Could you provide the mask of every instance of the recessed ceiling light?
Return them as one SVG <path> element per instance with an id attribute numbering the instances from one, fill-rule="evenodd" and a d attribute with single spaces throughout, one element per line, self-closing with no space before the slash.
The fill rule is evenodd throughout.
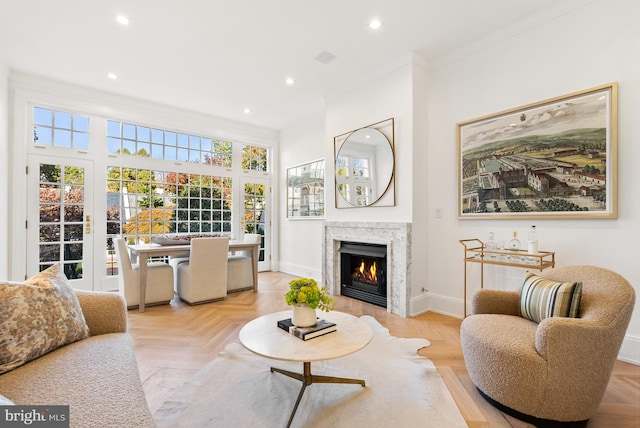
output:
<path id="1" fill-rule="evenodd" d="M 248 108 L 245 108 L 244 111 L 245 114 L 250 114 L 251 112 L 252 111 Z"/>
<path id="2" fill-rule="evenodd" d="M 293 85 L 295 82 L 293 78 L 289 77 L 285 81 L 287 85 Z"/>
<path id="3" fill-rule="evenodd" d="M 372 19 L 369 24 L 370 29 L 376 30 L 380 28 L 381 26 L 381 21 L 378 19 Z"/>
<path id="4" fill-rule="evenodd" d="M 123 15 L 117 15 L 116 17 L 116 21 L 120 24 L 124 26 L 127 26 L 129 23 L 129 18 Z"/>
<path id="5" fill-rule="evenodd" d="M 117 75 L 115 73 L 111 72 L 110 71 L 107 75 L 108 78 L 112 80 L 116 80 L 117 79 Z"/>

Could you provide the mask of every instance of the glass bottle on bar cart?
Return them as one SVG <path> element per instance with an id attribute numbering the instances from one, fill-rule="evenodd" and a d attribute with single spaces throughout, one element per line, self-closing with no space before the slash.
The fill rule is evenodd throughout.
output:
<path id="1" fill-rule="evenodd" d="M 537 254 L 539 249 L 538 244 L 538 233 L 535 225 L 532 225 L 528 236 L 528 253 L 531 254 Z"/>
<path id="2" fill-rule="evenodd" d="M 509 245 L 509 249 L 513 251 L 519 251 L 521 248 L 521 243 L 519 239 L 517 237 L 517 233 L 515 230 L 513 233 L 513 238 L 510 240 Z"/>
<path id="3" fill-rule="evenodd" d="M 494 240 L 495 234 L 494 232 L 489 232 L 489 239 L 486 243 L 485 246 L 486 250 L 493 251 L 494 251 L 498 249 L 498 243 Z M 488 258 L 495 259 L 497 255 L 494 253 L 490 253 Z"/>

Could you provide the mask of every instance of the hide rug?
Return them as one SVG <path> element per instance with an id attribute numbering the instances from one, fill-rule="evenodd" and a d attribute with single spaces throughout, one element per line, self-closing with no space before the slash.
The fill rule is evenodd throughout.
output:
<path id="1" fill-rule="evenodd" d="M 349 356 L 310 364 L 313 374 L 364 379 L 367 386 L 344 384 L 313 384 L 307 387 L 292 423 L 292 427 L 318 428 L 323 427 L 438 427 L 447 428 L 467 426 L 443 380 L 431 361 L 417 354 L 417 350 L 430 344 L 426 339 L 409 339 L 393 337 L 374 317 L 364 316 L 360 318 L 372 327 L 373 340 L 363 349 Z M 213 360 L 173 393 L 155 413 L 154 417 L 159 427 L 235 427 L 268 428 L 285 427 L 301 386 L 301 382 L 270 371 L 271 366 L 302 373 L 302 363 L 273 360 L 253 354 L 236 341 L 231 343 Z"/>

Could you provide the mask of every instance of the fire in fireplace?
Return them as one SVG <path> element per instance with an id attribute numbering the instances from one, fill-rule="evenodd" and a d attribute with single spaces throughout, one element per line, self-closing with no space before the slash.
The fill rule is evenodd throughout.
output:
<path id="1" fill-rule="evenodd" d="M 386 265 L 386 245 L 352 242 L 341 242 L 340 249 L 341 283 L 341 294 L 350 297 L 387 308 Z"/>
<path id="2" fill-rule="evenodd" d="M 360 283 L 368 284 L 373 286 L 377 286 L 378 282 L 377 269 L 377 260 L 370 261 L 363 258 L 359 266 L 355 270 L 352 275 L 352 281 Z"/>

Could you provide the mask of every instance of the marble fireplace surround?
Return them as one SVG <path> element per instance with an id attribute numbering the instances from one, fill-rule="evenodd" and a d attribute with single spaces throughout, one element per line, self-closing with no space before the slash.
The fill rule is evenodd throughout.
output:
<path id="1" fill-rule="evenodd" d="M 387 311 L 407 318 L 411 289 L 410 279 L 411 259 L 411 223 L 379 222 L 342 222 L 326 221 L 324 225 L 323 254 L 323 284 L 331 294 L 337 295 L 341 294 L 340 285 L 340 256 L 339 249 L 341 241 L 381 244 L 387 246 Z"/>

